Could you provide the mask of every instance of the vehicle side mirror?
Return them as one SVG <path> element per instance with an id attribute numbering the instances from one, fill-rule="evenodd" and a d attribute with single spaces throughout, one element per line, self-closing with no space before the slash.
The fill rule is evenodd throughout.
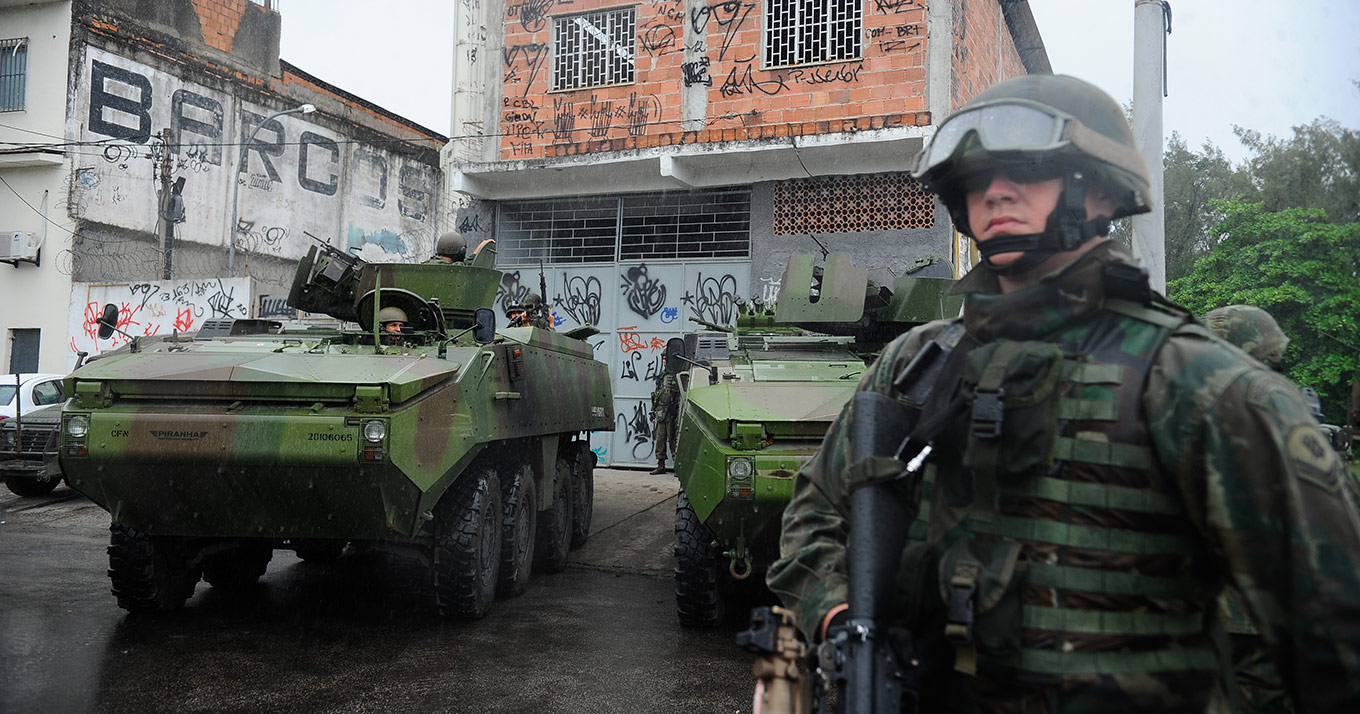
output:
<path id="1" fill-rule="evenodd" d="M 115 331 L 118 319 L 119 311 L 117 306 L 113 303 L 109 303 L 104 306 L 102 314 L 98 321 L 99 326 L 98 335 L 99 340 L 109 339 Z"/>
<path id="2" fill-rule="evenodd" d="M 495 313 L 492 309 L 483 307 L 484 308 L 477 308 L 474 312 L 474 319 L 473 336 L 475 341 L 479 344 L 487 344 L 493 341 L 495 337 L 496 321 Z"/>
<path id="3" fill-rule="evenodd" d="M 665 354 L 665 372 L 672 374 L 679 374 L 686 371 L 686 362 L 681 358 L 686 357 L 686 350 L 685 339 L 678 337 L 667 340 Z"/>

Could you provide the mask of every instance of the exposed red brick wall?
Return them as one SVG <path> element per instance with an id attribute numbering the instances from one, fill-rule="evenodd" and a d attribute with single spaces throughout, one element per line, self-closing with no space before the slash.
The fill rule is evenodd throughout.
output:
<path id="1" fill-rule="evenodd" d="M 680 0 L 658 0 L 636 4 L 635 82 L 629 85 L 550 93 L 552 19 L 598 9 L 633 6 L 619 0 L 575 0 L 569 4 L 511 0 L 506 5 L 503 97 L 500 126 L 502 159 L 530 158 L 703 142 L 715 142 L 853 131 L 929 123 L 925 97 L 926 21 L 924 0 L 864 0 L 862 59 L 791 69 L 761 70 L 764 0 L 710 2 L 697 14 L 688 13 Z M 707 97 L 704 128 L 688 132 L 682 123 L 681 90 L 687 80 Z M 686 23 L 700 28 L 705 46 L 704 59 L 684 68 Z"/>
<path id="2" fill-rule="evenodd" d="M 935 0 L 953 2 L 953 28 L 951 108 L 957 109 L 990 85 L 1026 73 L 1003 17 L 997 0 Z"/>
<path id="3" fill-rule="evenodd" d="M 231 52 L 233 40 L 242 16 L 253 5 L 247 0 L 191 0 L 198 13 L 205 43 L 211 47 L 226 52 Z M 264 11 L 258 6 L 254 6 L 255 11 Z"/>

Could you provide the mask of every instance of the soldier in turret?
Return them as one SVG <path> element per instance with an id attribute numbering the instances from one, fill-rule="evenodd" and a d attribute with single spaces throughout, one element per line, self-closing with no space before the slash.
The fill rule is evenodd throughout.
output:
<path id="1" fill-rule="evenodd" d="M 435 255 L 426 262 L 428 263 L 461 264 L 466 261 L 467 243 L 466 238 L 456 231 L 450 231 L 442 234 L 437 239 L 435 247 Z"/>
<path id="2" fill-rule="evenodd" d="M 1301 712 L 1360 711 L 1360 515 L 1340 461 L 1289 381 L 1223 342 L 1153 290 L 1130 254 L 1108 237 L 1111 220 L 1150 210 L 1148 173 L 1119 104 L 1097 88 L 1071 76 L 1027 75 L 990 87 L 941 123 L 919 158 L 913 176 L 935 191 L 959 230 L 975 240 L 983 261 L 952 289 L 966 298 L 962 317 L 919 326 L 888 345 L 858 386 L 902 402 L 906 448 L 889 481 L 915 517 L 901 554 L 890 624 L 910 629 L 918 644 L 911 657 L 934 667 L 919 712 L 1203 712 L 1219 694 L 1220 663 L 1212 634 L 1217 597 L 1227 582 L 1236 586 L 1284 672 L 1285 686 Z M 853 400 L 830 429 L 817 456 L 798 472 L 783 523 L 780 557 L 766 578 L 810 640 L 849 636 L 847 539 L 853 527 L 848 494 L 866 483 L 884 483 L 886 466 L 872 459 L 849 463 Z"/>

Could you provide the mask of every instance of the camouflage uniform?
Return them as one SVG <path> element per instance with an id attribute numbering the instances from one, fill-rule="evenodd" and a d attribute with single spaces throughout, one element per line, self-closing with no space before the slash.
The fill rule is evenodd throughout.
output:
<path id="1" fill-rule="evenodd" d="M 669 445 L 669 454 L 674 457 L 678 435 L 678 418 L 680 403 L 680 392 L 677 378 L 674 374 L 666 373 L 661 377 L 656 390 L 652 394 L 651 417 L 655 425 L 654 434 L 655 453 L 658 460 L 658 467 L 653 473 L 664 473 Z"/>
<path id="2" fill-rule="evenodd" d="M 1270 654 L 1268 645 L 1249 617 L 1242 595 L 1235 587 L 1228 587 L 1219 597 L 1219 608 L 1232 650 L 1232 678 L 1228 691 L 1228 698 L 1237 712 L 1294 712 L 1292 702 L 1285 692 L 1279 669 Z M 1253 305 L 1232 305 L 1212 310 L 1205 314 L 1203 322 L 1208 329 L 1272 369 L 1278 369 L 1290 340 L 1267 311 Z"/>
<path id="3" fill-rule="evenodd" d="M 900 398 L 892 381 L 930 340 L 964 332 L 977 343 L 969 357 L 1023 341 L 1056 345 L 1062 352 L 1050 460 L 1016 473 L 1006 459 L 986 461 L 969 446 L 968 412 L 940 435 L 919 487 L 902 491 L 919 510 L 895 589 L 895 616 L 919 636 L 939 641 L 955 546 L 1009 553 L 1010 570 L 988 589 L 977 583 L 974 649 L 953 648 L 955 670 L 925 682 L 922 711 L 1053 712 L 1202 712 L 1214 698 L 1219 667 L 1208 622 L 1225 579 L 1237 586 L 1285 672 L 1289 690 L 1304 711 L 1360 711 L 1360 524 L 1349 483 L 1292 385 L 1169 308 L 1134 307 L 1106 295 L 1105 264 L 1133 262 L 1123 250 L 1107 241 L 1033 287 L 1001 295 L 995 274 L 975 269 L 954 288 L 967 296 L 962 319 L 929 323 L 893 341 L 858 386 Z M 849 526 L 847 407 L 830 429 L 818 454 L 799 473 L 784 518 L 780 557 L 766 579 L 812 640 L 829 610 L 847 600 L 846 540 Z M 1023 423 L 1006 422 L 1002 441 Z"/>

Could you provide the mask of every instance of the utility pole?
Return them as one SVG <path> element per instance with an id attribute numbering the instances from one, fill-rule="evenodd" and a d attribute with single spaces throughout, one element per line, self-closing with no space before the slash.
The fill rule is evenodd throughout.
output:
<path id="1" fill-rule="evenodd" d="M 163 255 L 163 263 L 162 278 L 168 280 L 172 278 L 173 268 L 173 224 L 170 217 L 172 202 L 171 179 L 171 160 L 172 150 L 171 146 L 172 130 L 167 126 L 161 133 L 161 151 L 159 171 L 160 189 L 158 219 L 158 233 L 161 237 L 161 248 Z"/>
<path id="2" fill-rule="evenodd" d="M 1167 0 L 1135 0 L 1133 108 L 1132 129 L 1140 151 L 1147 163 L 1150 175 L 1150 192 L 1151 212 L 1134 216 L 1130 222 L 1133 230 L 1132 245 L 1134 254 L 1148 271 L 1150 283 L 1155 290 L 1165 293 L 1166 287 L 1165 264 L 1165 205 L 1163 187 L 1163 139 L 1162 100 L 1166 93 L 1166 37 L 1170 32 L 1171 10 Z"/>

